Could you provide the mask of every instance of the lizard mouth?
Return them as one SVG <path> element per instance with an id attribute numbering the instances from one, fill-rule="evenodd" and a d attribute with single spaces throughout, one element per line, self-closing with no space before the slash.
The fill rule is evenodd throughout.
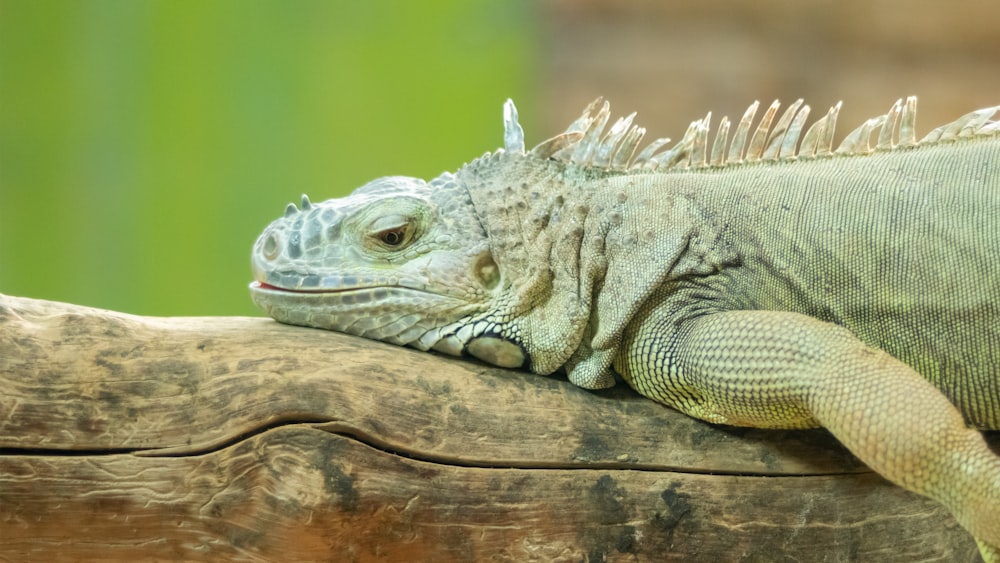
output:
<path id="1" fill-rule="evenodd" d="M 336 294 L 348 294 L 357 292 L 374 291 L 380 290 L 385 291 L 391 290 L 402 291 L 415 291 L 423 293 L 432 293 L 427 291 L 425 287 L 412 286 L 404 284 L 388 285 L 374 285 L 352 286 L 333 288 L 329 287 L 312 289 L 294 288 L 281 287 L 257 280 L 250 283 L 249 288 L 252 293 L 293 294 L 313 295 Z"/>
<path id="2" fill-rule="evenodd" d="M 404 289 L 424 290 L 425 286 L 415 283 L 408 283 L 404 280 L 379 278 L 372 276 L 359 277 L 355 276 L 331 276 L 323 279 L 319 276 L 312 274 L 305 275 L 280 273 L 274 276 L 270 275 L 258 277 L 250 283 L 249 288 L 253 292 L 296 294 L 335 294 L 377 289 L 398 287 Z"/>
<path id="3" fill-rule="evenodd" d="M 252 281 L 249 286 L 252 291 L 268 291 L 284 293 L 318 294 L 331 293 L 337 293 L 354 290 L 358 288 L 324 289 L 293 289 L 281 287 L 269 284 L 265 282 L 257 281 Z"/>

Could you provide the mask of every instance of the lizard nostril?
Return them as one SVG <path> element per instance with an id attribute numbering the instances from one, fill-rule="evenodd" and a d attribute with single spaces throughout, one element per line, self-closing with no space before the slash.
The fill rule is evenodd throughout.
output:
<path id="1" fill-rule="evenodd" d="M 269 234 L 264 241 L 262 247 L 263 256 L 268 260 L 274 260 L 280 253 L 280 245 L 275 234 Z"/>

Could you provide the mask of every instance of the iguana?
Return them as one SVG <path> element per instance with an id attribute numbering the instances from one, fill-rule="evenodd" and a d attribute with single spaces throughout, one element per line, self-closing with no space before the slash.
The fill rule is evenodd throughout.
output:
<path id="1" fill-rule="evenodd" d="M 993 119 L 1000 106 L 972 112 L 916 141 L 916 99 L 911 97 L 858 127 L 834 150 L 833 136 L 840 103 L 806 130 L 809 107 L 797 101 L 778 117 L 778 103 L 771 104 L 754 128 L 755 102 L 731 130 L 726 117 L 710 135 L 711 114 L 692 123 L 682 140 L 667 150 L 665 138 L 639 149 L 646 130 L 633 124 L 634 113 L 609 126 L 609 104 L 597 99 L 566 131 L 527 151 L 514 103 L 504 105 L 504 147 L 429 181 L 405 177 L 382 177 L 359 188 L 349 197 L 313 204 L 304 196 L 261 234 L 252 251 L 252 300 L 278 321 L 333 330 L 545 374 L 564 368 L 573 383 L 592 390 L 614 385 L 616 373 L 641 394 L 708 422 L 765 428 L 826 427 L 867 465 L 894 483 L 943 503 L 976 539 L 986 562 L 1000 562 L 1000 460 L 976 429 L 1000 429 L 1000 122 Z"/>

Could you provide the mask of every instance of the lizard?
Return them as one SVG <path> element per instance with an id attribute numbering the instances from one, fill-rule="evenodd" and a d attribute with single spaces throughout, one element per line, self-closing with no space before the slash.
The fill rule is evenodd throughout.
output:
<path id="1" fill-rule="evenodd" d="M 504 104 L 504 146 L 431 180 L 394 176 L 368 182 L 347 197 L 313 204 L 306 195 L 263 231 L 252 249 L 252 301 L 279 322 L 328 329 L 542 374 L 564 370 L 573 384 L 589 389 L 609 388 L 620 378 L 646 397 L 711 423 L 779 429 L 825 427 L 862 461 L 891 482 L 941 502 L 974 537 L 986 563 L 1000 563 L 1000 457 L 988 447 L 980 430 L 1000 430 L 1000 137 L 999 106 L 977 110 L 916 139 L 916 97 L 910 97 L 853 130 L 835 149 L 833 140 L 840 102 L 806 129 L 810 108 L 799 99 L 782 112 L 777 101 L 758 116 L 756 101 L 738 121 L 721 118 L 712 137 L 711 114 L 693 122 L 679 143 L 659 138 L 643 146 L 646 129 L 634 124 L 635 112 L 612 123 L 609 103 L 599 98 L 562 133 L 527 150 L 514 102 Z"/>

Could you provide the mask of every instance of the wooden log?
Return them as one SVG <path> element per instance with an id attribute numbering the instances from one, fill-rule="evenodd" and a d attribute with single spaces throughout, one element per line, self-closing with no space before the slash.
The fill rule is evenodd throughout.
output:
<path id="1" fill-rule="evenodd" d="M 323 331 L 286 326 L 259 318 L 147 318 L 77 306 L 0 295 L 0 561 L 119 560 L 147 559 L 285 561 L 977 561 L 974 543 L 940 505 L 897 488 L 871 473 L 823 431 L 780 432 L 715 427 L 696 421 L 621 388 L 598 393 L 579 390 L 563 379 L 499 369 Z"/>

